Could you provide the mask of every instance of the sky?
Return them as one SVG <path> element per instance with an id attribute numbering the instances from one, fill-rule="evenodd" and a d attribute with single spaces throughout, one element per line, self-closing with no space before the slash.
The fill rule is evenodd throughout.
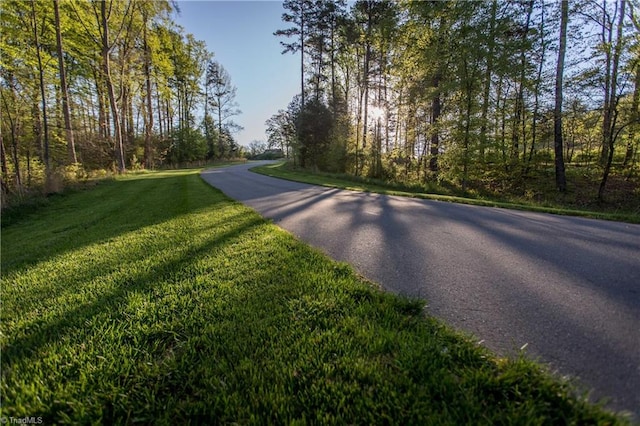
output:
<path id="1" fill-rule="evenodd" d="M 205 42 L 209 51 L 214 53 L 214 57 L 228 72 L 233 83 L 237 88 L 236 100 L 242 113 L 233 120 L 245 128 L 235 135 L 237 143 L 247 146 L 254 140 L 267 141 L 264 122 L 280 109 L 285 109 L 291 100 L 299 91 L 299 56 L 289 53 L 283 55 L 280 41 L 286 39 L 272 35 L 277 30 L 289 27 L 280 19 L 284 11 L 281 1 L 262 0 L 244 1 L 229 1 L 201 0 L 199 1 L 178 1 L 179 14 L 173 13 L 174 21 L 197 39 Z"/>

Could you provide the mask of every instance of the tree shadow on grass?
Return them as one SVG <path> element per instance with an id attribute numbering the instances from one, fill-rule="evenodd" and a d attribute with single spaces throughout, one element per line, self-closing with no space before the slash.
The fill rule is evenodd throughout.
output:
<path id="1" fill-rule="evenodd" d="M 210 208 L 232 202 L 221 193 L 200 180 L 195 172 L 176 171 L 128 177 L 122 180 L 107 182 L 93 189 L 58 197 L 42 210 L 29 216 L 29 220 L 20 220 L 2 229 L 2 271 L 4 276 L 23 270 L 33 265 L 69 251 L 74 251 L 86 246 L 116 238 L 122 234 L 160 223 L 197 210 Z"/>
<path id="2" fill-rule="evenodd" d="M 150 269 L 138 274 L 124 276 L 113 291 L 101 295 L 89 303 L 72 306 L 59 315 L 55 315 L 46 321 L 32 326 L 33 331 L 17 337 L 9 337 L 6 343 L 2 348 L 2 363 L 10 371 L 11 364 L 27 359 L 38 359 L 44 347 L 51 344 L 62 340 L 76 329 L 82 329 L 86 323 L 96 316 L 112 310 L 122 316 L 122 312 L 118 311 L 133 293 L 150 292 L 154 290 L 155 285 L 171 278 L 178 271 L 182 271 L 192 263 L 194 258 L 204 255 L 228 244 L 234 239 L 255 227 L 265 224 L 264 220 L 256 215 L 249 215 L 243 223 L 222 234 L 217 235 L 212 232 L 211 236 L 203 243 L 190 248 L 178 257 L 167 262 L 163 262 Z"/>
<path id="3" fill-rule="evenodd" d="M 264 219 L 240 206 L 203 182 L 195 174 L 187 175 L 183 173 L 155 178 L 147 176 L 113 183 L 102 188 L 62 198 L 33 220 L 14 225 L 3 231 L 3 317 L 2 356 L 4 413 L 18 414 L 19 403 L 35 396 L 24 389 L 24 383 L 34 379 L 28 378 L 29 364 L 56 370 L 56 361 L 51 366 L 51 356 L 63 359 L 69 355 L 66 351 L 59 353 L 61 342 L 73 342 L 84 345 L 83 336 L 96 332 L 93 328 L 102 318 L 120 325 L 129 322 L 122 308 L 135 293 L 147 294 L 151 298 L 157 296 L 158 286 L 175 278 L 175 274 L 187 272 L 194 259 L 222 249 L 242 234 L 265 223 Z M 73 262 L 72 253 L 90 251 L 93 245 L 106 246 L 107 256 L 84 263 Z M 142 245 L 147 236 L 142 229 L 154 227 L 165 232 L 165 223 L 173 225 L 148 247 Z M 34 283 L 24 278 L 26 274 L 50 274 Z M 60 265 L 47 261 L 67 255 L 68 264 Z M 35 379 L 38 383 L 51 381 L 50 374 L 38 373 L 43 376 Z M 135 245 L 131 245 L 129 238 L 119 238 L 128 233 L 136 233 Z M 191 232 L 199 234 L 199 240 L 193 244 Z M 171 231 L 183 233 L 173 238 Z M 29 311 L 35 305 L 40 311 Z M 57 384 L 51 383 L 50 389 L 57 388 Z M 176 221 L 186 226 L 182 230 Z M 52 390 L 54 397 L 61 398 Z M 206 218 L 202 223 L 194 222 Z M 18 404 L 12 407 L 12 400 Z"/>

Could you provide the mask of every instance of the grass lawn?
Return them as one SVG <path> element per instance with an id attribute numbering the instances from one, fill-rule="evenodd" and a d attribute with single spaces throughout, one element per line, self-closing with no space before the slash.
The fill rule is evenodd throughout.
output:
<path id="1" fill-rule="evenodd" d="M 16 216 L 2 228 L 1 416 L 19 418 L 27 416 L 42 417 L 43 423 L 163 424 L 196 423 L 280 424 L 284 423 L 359 424 L 614 424 L 626 421 L 572 396 L 570 387 L 551 378 L 529 361 L 500 359 L 422 313 L 424 303 L 383 293 L 355 274 L 348 265 L 336 263 L 203 182 L 195 169 L 131 175 L 100 183 L 93 189 L 51 198 L 47 205 L 28 215 Z"/>
<path id="2" fill-rule="evenodd" d="M 464 197 L 441 193 L 451 191 L 435 185 L 429 188 L 418 186 L 409 187 L 387 183 L 377 180 L 351 176 L 343 174 L 317 173 L 299 169 L 294 169 L 284 162 L 280 162 L 264 166 L 258 166 L 250 169 L 258 173 L 289 180 L 336 188 L 393 195 L 407 196 L 418 198 L 485 206 L 497 207 L 573 216 L 577 216 L 634 223 L 640 223 L 640 211 L 638 202 L 630 204 L 636 206 L 634 211 L 614 212 L 595 209 L 580 209 L 565 207 L 556 201 L 553 206 L 524 200 L 512 201 L 497 200 L 491 197 Z M 617 210 L 615 207 L 609 210 Z"/>

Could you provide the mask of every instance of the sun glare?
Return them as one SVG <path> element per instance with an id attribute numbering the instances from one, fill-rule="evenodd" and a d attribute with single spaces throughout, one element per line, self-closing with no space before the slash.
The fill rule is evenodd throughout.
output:
<path id="1" fill-rule="evenodd" d="M 384 115 L 384 109 L 380 107 L 376 106 L 370 107 L 369 114 L 372 120 L 377 120 L 383 117 Z"/>

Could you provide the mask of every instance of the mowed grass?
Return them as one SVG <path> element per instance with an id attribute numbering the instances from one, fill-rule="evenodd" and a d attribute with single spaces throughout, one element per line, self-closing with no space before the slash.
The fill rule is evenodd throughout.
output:
<path id="1" fill-rule="evenodd" d="M 44 423 L 163 424 L 289 424 L 548 424 L 613 424 L 625 421 L 570 395 L 571 389 L 526 360 L 501 360 L 422 313 L 423 302 L 387 295 L 356 275 L 348 265 L 336 263 L 203 182 L 195 169 L 134 175 L 103 183 L 93 189 L 58 197 L 23 220 L 14 221 L 2 229 L 2 383 L 2 413 L 3 417 L 41 416 Z"/>

